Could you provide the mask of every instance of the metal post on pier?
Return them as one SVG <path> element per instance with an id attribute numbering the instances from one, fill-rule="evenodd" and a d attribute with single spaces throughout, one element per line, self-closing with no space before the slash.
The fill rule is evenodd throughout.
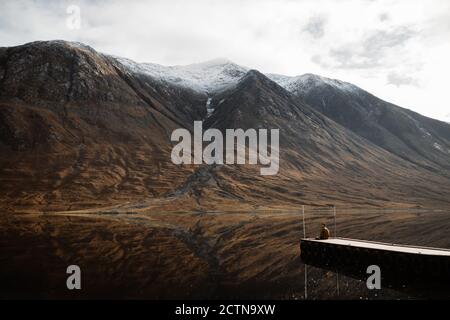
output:
<path id="1" fill-rule="evenodd" d="M 305 300 L 308 299 L 307 281 L 307 266 L 305 263 L 304 267 L 305 265 L 305 281 L 304 290 L 305 290 L 304 294 L 304 298 Z"/>
<path id="2" fill-rule="evenodd" d="M 334 205 L 333 207 L 334 223 L 334 238 L 338 237 L 337 236 L 336 220 L 336 208 Z"/>
<path id="3" fill-rule="evenodd" d="M 338 237 L 337 236 L 336 218 L 336 206 L 333 206 L 334 225 L 334 238 Z M 340 272 L 336 271 L 336 283 L 337 295 L 338 297 L 340 293 L 339 282 L 339 273 Z"/>
<path id="4" fill-rule="evenodd" d="M 306 236 L 306 230 L 305 221 L 305 217 L 304 204 L 302 207 L 302 219 L 303 223 L 302 221 L 303 229 L 303 237 L 305 240 Z"/>
<path id="5" fill-rule="evenodd" d="M 307 266 L 308 265 L 304 264 L 305 268 L 304 273 L 304 297 L 305 301 L 308 297 L 307 288 Z M 304 205 L 302 205 L 302 216 L 303 234 L 303 239 L 306 239 L 306 231 L 305 218 L 305 214 Z"/>

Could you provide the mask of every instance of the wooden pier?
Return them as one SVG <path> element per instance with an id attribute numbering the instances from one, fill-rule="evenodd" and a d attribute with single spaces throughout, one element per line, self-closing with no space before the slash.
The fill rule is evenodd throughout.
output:
<path id="1" fill-rule="evenodd" d="M 326 240 L 302 239 L 300 244 L 301 258 L 305 264 L 340 273 L 357 279 L 364 280 L 368 278 L 367 268 L 372 265 L 380 266 L 383 286 L 408 290 L 425 292 L 427 290 L 438 291 L 446 297 L 450 297 L 450 250 L 446 249 L 414 246 L 341 238 L 331 238 Z"/>

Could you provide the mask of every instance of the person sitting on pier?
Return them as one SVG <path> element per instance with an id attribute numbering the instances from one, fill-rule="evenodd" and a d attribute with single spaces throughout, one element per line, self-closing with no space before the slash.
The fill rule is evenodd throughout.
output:
<path id="1" fill-rule="evenodd" d="M 324 240 L 329 239 L 330 235 L 330 231 L 329 230 L 324 223 L 322 223 L 322 227 L 319 237 L 315 238 L 318 240 Z"/>

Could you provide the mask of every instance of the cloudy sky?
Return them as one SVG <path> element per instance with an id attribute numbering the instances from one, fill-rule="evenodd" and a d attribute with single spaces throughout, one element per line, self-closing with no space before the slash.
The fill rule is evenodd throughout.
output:
<path id="1" fill-rule="evenodd" d="M 265 72 L 293 75 L 314 73 L 351 82 L 382 98 L 431 117 L 450 122 L 449 82 L 450 72 L 450 0 L 250 0 L 246 1 L 222 0 L 188 1 L 184 0 L 112 1 L 1 0 L 0 5 L 0 46 L 10 46 L 36 40 L 62 39 L 83 42 L 100 51 L 130 58 L 140 62 L 152 62 L 168 65 L 187 64 L 218 58 L 227 58 L 239 64 Z M 72 4 L 80 8 L 81 23 L 79 29 L 70 28 L 73 15 L 67 13 Z"/>

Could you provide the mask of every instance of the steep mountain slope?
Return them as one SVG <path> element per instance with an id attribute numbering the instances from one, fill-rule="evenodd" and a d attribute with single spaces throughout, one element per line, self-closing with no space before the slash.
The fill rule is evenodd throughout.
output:
<path id="1" fill-rule="evenodd" d="M 440 194 L 437 198 L 444 199 L 450 187 L 449 180 L 438 176 L 411 163 L 407 162 L 351 132 L 316 111 L 292 94 L 257 71 L 252 70 L 247 73 L 237 85 L 212 97 L 211 105 L 215 111 L 206 121 L 206 126 L 224 130 L 228 128 L 280 128 L 280 170 L 277 176 L 264 178 L 248 175 L 242 167 L 237 168 L 240 174 L 228 172 L 227 179 L 233 178 L 235 182 L 228 181 L 228 185 L 241 185 L 241 181 L 261 180 L 261 185 L 252 182 L 240 193 L 242 197 L 251 194 L 255 197 L 286 199 L 293 203 L 306 199 L 312 203 L 327 201 L 331 203 L 339 199 L 347 199 L 360 205 L 382 203 L 388 199 L 402 203 L 407 203 L 410 196 L 424 199 L 434 194 Z M 447 191 L 439 190 L 441 186 Z"/>
<path id="2" fill-rule="evenodd" d="M 303 76 L 292 78 L 284 78 L 281 82 L 287 89 L 303 99 L 318 111 L 342 125 L 379 146 L 404 159 L 440 173 L 449 175 L 450 167 L 450 126 L 446 123 L 425 117 L 412 111 L 405 109 L 384 101 L 351 84 L 314 75 L 308 74 Z"/>
<path id="3" fill-rule="evenodd" d="M 429 169 L 449 175 L 450 163 L 450 126 L 446 123 L 425 117 L 411 111 L 386 102 L 352 84 L 311 74 L 293 77 L 275 74 L 266 74 L 266 76 L 290 92 L 302 98 L 318 111 L 361 136 L 404 159 Z M 235 86 L 249 70 L 223 58 L 193 65 L 167 67 L 154 64 L 138 64 L 128 59 L 118 58 L 123 63 L 137 74 L 151 75 L 158 83 L 168 83 L 211 96 L 222 90 Z M 209 115 L 215 107 L 208 100 L 207 107 Z"/>
<path id="4" fill-rule="evenodd" d="M 354 130 L 347 129 L 306 104 L 300 95 L 292 93 L 257 71 L 248 71 L 229 62 L 217 61 L 170 71 L 148 64 L 144 66 L 102 54 L 87 46 L 61 41 L 32 43 L 0 50 L 0 205 L 11 210 L 68 210 L 79 209 L 106 210 L 140 210 L 148 207 L 171 210 L 217 210 L 277 206 L 290 207 L 305 203 L 315 205 L 338 204 L 366 206 L 413 206 L 420 205 L 447 206 L 450 201 L 450 180 L 439 172 L 442 159 L 437 157 L 435 161 L 425 158 L 414 161 L 400 156 Z M 194 120 L 205 120 L 204 128 L 276 128 L 280 129 L 280 172 L 274 176 L 260 176 L 259 166 L 243 165 L 173 165 L 170 155 L 174 143 L 169 140 L 173 130 L 182 127 L 191 129 Z M 435 126 L 429 133 L 446 135 L 446 129 Z"/>
<path id="5" fill-rule="evenodd" d="M 57 209 L 80 208 L 102 204 L 110 204 L 161 195 L 175 187 L 189 169 L 176 167 L 169 161 L 171 148 L 170 135 L 173 129 L 205 114 L 203 97 L 188 90 L 153 85 L 152 79 L 143 76 L 135 77 L 118 62 L 86 46 L 58 41 L 47 42 L 38 42 L 12 48 L 1 48 L 0 53 L 0 136 L 1 164 L 0 183 L 2 202 L 16 208 L 31 206 L 47 207 Z"/>

